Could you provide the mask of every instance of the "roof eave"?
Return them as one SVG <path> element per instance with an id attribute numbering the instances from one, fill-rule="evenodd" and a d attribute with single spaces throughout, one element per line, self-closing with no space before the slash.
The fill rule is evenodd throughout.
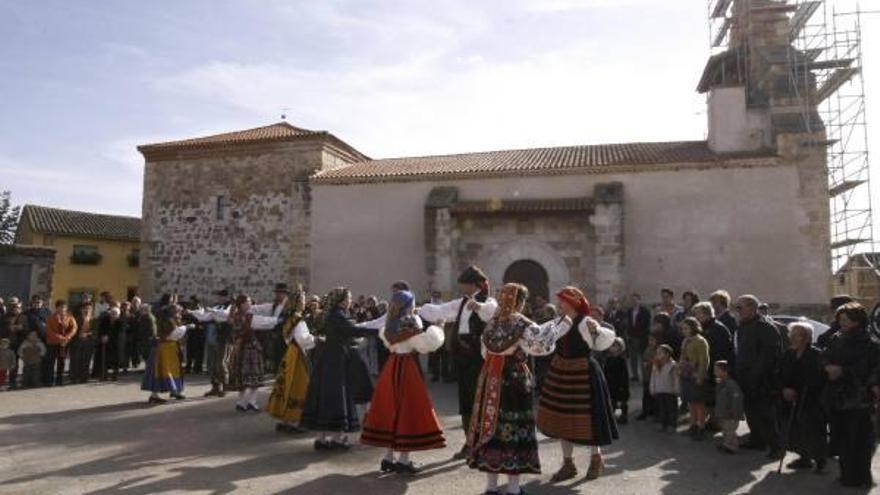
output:
<path id="1" fill-rule="evenodd" d="M 693 169 L 713 168 L 720 165 L 738 167 L 769 166 L 778 164 L 779 157 L 775 154 L 755 157 L 724 157 L 711 161 L 689 162 L 671 162 L 652 164 L 625 164 L 609 166 L 563 168 L 553 169 L 503 170 L 483 171 L 461 171 L 415 174 L 398 174 L 378 176 L 349 176 L 341 177 L 325 174 L 312 175 L 311 182 L 316 185 L 349 185 L 404 182 L 461 180 L 526 176 L 607 175 L 612 174 L 676 170 L 684 168 Z"/>
<path id="2" fill-rule="evenodd" d="M 142 154 L 147 162 L 156 161 L 170 161 L 185 158 L 188 152 L 197 152 L 220 153 L 249 146 L 290 142 L 320 142 L 326 145 L 333 144 L 338 149 L 351 157 L 352 161 L 368 161 L 370 158 L 334 135 L 326 131 L 316 131 L 309 134 L 242 140 L 230 142 L 204 143 L 184 143 L 176 145 L 151 144 L 138 146 L 137 150 Z"/>

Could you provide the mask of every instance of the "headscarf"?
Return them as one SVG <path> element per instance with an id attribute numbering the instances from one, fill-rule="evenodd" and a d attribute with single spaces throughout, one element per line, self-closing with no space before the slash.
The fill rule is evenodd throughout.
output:
<path id="1" fill-rule="evenodd" d="M 522 300 L 524 287 L 519 284 L 509 283 L 502 286 L 498 295 L 498 307 L 495 314 L 495 318 L 502 319 L 507 319 L 513 314 L 519 311 L 519 304 Z"/>
<path id="2" fill-rule="evenodd" d="M 345 287 L 336 287 L 329 292 L 325 297 L 322 305 L 323 307 L 324 316 L 322 320 L 321 329 L 323 331 L 327 321 L 334 312 L 338 308 L 339 304 L 343 301 L 350 295 L 350 291 Z"/>
<path id="3" fill-rule="evenodd" d="M 571 305 L 579 314 L 587 316 L 591 315 L 591 308 L 589 302 L 581 290 L 575 287 L 569 286 L 564 288 L 557 293 L 557 297 Z"/>
<path id="4" fill-rule="evenodd" d="M 288 298 L 284 312 L 287 316 L 282 326 L 282 335 L 287 338 L 296 325 L 302 320 L 305 309 L 305 293 L 301 284 L 298 284 L 292 297 Z"/>
<path id="5" fill-rule="evenodd" d="M 392 295 L 390 300 L 386 318 L 385 329 L 386 338 L 391 341 L 395 339 L 397 334 L 401 328 L 401 323 L 404 318 L 412 315 L 414 307 L 414 295 L 408 291 L 395 291 Z"/>

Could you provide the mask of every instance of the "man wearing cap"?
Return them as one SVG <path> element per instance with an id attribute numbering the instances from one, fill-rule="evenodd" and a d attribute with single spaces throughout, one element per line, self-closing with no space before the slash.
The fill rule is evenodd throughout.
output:
<path id="1" fill-rule="evenodd" d="M 273 292 L 273 302 L 255 305 L 251 308 L 254 315 L 263 316 L 274 316 L 279 322 L 275 327 L 270 330 L 257 332 L 257 338 L 263 350 L 264 360 L 267 373 L 275 373 L 285 350 L 286 346 L 282 334 L 283 313 L 285 309 L 290 292 L 287 283 L 276 283 Z"/>
<path id="2" fill-rule="evenodd" d="M 479 376 L 483 363 L 481 343 L 482 332 L 495 313 L 498 305 L 494 298 L 489 297 L 489 284 L 487 276 L 476 266 L 469 266 L 458 278 L 459 289 L 463 297 L 444 303 L 422 305 L 418 312 L 419 316 L 425 320 L 441 326 L 446 321 L 455 321 L 454 327 L 457 331 L 452 332 L 452 347 L 456 368 L 458 388 L 459 410 L 465 430 L 469 428 L 475 393 Z M 467 457 L 467 447 L 463 446 L 461 450 L 455 454 L 454 459 L 463 459 Z"/>
<path id="3" fill-rule="evenodd" d="M 9 348 L 17 355 L 20 344 L 24 341 L 27 330 L 27 319 L 22 311 L 21 302 L 17 297 L 9 298 L 7 312 L 0 322 L 0 334 L 11 341 Z M 9 370 L 8 379 L 8 387 L 15 390 L 18 372 L 18 364 L 16 359 Z"/>

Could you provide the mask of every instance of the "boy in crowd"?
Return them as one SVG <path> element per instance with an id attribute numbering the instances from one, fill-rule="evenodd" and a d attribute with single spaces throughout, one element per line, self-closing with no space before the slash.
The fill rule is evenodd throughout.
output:
<path id="1" fill-rule="evenodd" d="M 656 404 L 657 418 L 661 426 L 661 431 L 675 431 L 677 423 L 678 396 L 679 392 L 678 375 L 676 369 L 676 362 L 673 358 L 673 350 L 669 345 L 663 344 L 658 347 L 656 360 L 650 378 L 650 390 Z"/>
<path id="2" fill-rule="evenodd" d="M 19 348 L 19 355 L 23 363 L 23 375 L 22 384 L 23 388 L 33 388 L 41 386 L 41 369 L 46 352 L 46 347 L 40 339 L 36 330 L 32 330 L 27 335 L 26 339 Z"/>
<path id="3" fill-rule="evenodd" d="M 729 377 L 729 366 L 726 360 L 718 360 L 714 366 L 714 375 L 717 383 L 716 392 L 715 415 L 719 422 L 722 430 L 722 443 L 717 446 L 720 451 L 729 454 L 735 454 L 738 448 L 737 430 L 740 422 L 744 418 L 743 399 L 743 394 L 738 384 Z"/>

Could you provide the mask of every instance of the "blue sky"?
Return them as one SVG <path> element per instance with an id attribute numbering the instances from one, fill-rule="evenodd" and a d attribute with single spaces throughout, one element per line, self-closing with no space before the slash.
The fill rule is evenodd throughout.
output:
<path id="1" fill-rule="evenodd" d="M 204 0 L 174 1 L 94 0 L 86 1 L 0 0 L 0 189 L 12 189 L 14 202 L 134 215 L 140 214 L 143 158 L 134 149 L 139 144 L 252 127 L 276 122 L 283 111 L 291 123 L 307 128 L 329 130 L 373 158 L 555 145 L 704 138 L 705 130 L 704 98 L 693 91 L 709 51 L 705 0 L 590 0 L 386 1 Z M 880 85 L 880 61 L 867 52 L 868 81 Z M 874 34 L 879 23 L 872 19 L 866 28 L 866 47 L 880 42 Z M 880 126 L 880 105 L 874 104 L 871 118 Z"/>

